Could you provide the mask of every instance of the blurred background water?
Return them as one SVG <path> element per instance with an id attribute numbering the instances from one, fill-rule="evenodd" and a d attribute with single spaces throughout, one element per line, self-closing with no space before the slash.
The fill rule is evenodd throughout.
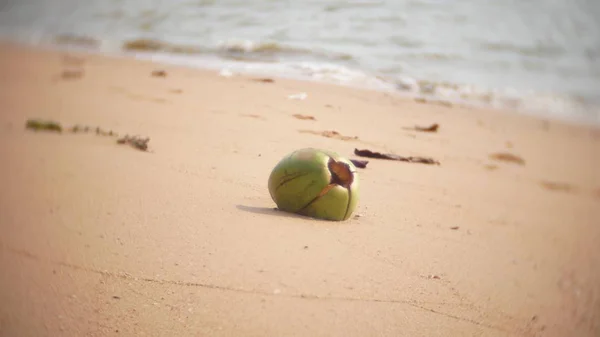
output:
<path id="1" fill-rule="evenodd" d="M 160 61 L 199 67 L 309 79 L 397 92 L 431 99 L 503 108 L 580 122 L 600 124 L 600 1 L 596 0 L 355 0 L 339 1 L 295 0 L 52 0 L 0 0 L 0 38 L 35 44 L 49 44 L 66 48 L 80 48 L 111 53 L 124 53 Z"/>

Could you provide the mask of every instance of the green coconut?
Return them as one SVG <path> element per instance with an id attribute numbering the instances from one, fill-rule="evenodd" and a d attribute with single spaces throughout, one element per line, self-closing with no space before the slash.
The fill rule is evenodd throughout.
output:
<path id="1" fill-rule="evenodd" d="M 311 148 L 307 148 L 293 152 L 281 160 L 275 167 L 271 173 L 268 183 L 270 195 L 280 210 L 320 219 L 340 221 L 348 219 L 356 208 L 358 200 L 359 179 L 355 167 L 351 161 L 333 152 Z"/>

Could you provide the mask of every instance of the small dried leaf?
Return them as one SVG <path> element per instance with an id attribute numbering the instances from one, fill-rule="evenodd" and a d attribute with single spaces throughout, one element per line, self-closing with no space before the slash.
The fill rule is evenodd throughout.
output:
<path id="1" fill-rule="evenodd" d="M 503 152 L 499 153 L 494 153 L 489 155 L 489 158 L 494 160 L 512 163 L 520 165 L 525 165 L 525 160 L 522 158 L 516 155 L 506 152 Z"/>
<path id="2" fill-rule="evenodd" d="M 167 76 L 167 72 L 163 70 L 156 70 L 151 73 L 151 75 L 154 77 L 165 77 Z"/>

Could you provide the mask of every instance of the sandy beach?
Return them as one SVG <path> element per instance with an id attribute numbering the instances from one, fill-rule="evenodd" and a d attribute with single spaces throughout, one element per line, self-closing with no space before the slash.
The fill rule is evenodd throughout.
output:
<path id="1" fill-rule="evenodd" d="M 318 83 L 238 75 L 223 77 L 219 73 L 129 59 L 37 49 L 5 43 L 0 45 L 0 336 L 600 336 L 600 129 L 563 123 L 513 113 L 417 101 L 384 93 Z M 266 187 L 271 168 L 288 153 L 304 147 L 324 148 L 356 160 L 354 148 L 404 155 L 433 157 L 440 165 L 370 159 L 366 169 L 359 169 L 362 190 L 356 214 L 344 222 L 321 221 L 277 211 Z M 25 130 L 25 122 L 32 118 L 56 121 L 64 127 L 62 133 Z M 151 138 L 146 152 L 115 141 L 125 134 Z M 438 123 L 438 132 L 421 132 L 410 128 Z M 89 126 L 89 131 L 69 132 L 69 126 Z M 287 98 L 297 93 L 307 93 L 304 100 Z"/>

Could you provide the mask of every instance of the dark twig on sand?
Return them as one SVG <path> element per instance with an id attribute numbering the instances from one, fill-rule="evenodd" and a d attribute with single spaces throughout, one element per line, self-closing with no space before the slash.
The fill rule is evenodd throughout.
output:
<path id="1" fill-rule="evenodd" d="M 428 132 L 433 133 L 437 132 L 439 128 L 439 124 L 437 123 L 435 123 L 428 126 L 422 126 L 416 125 L 413 127 L 403 127 L 403 129 L 408 130 L 423 132 Z"/>
<path id="2" fill-rule="evenodd" d="M 416 125 L 414 128 L 414 130 L 424 132 L 437 132 L 439 128 L 439 124 L 435 123 L 433 124 L 425 127 Z"/>
<path id="3" fill-rule="evenodd" d="M 406 157 L 393 154 L 387 154 L 376 152 L 371 151 L 367 149 L 361 150 L 355 148 L 354 153 L 358 156 L 379 159 L 393 160 L 407 162 L 416 163 L 420 163 L 432 165 L 441 165 L 438 161 L 428 157 L 416 157 L 412 156 Z"/>

